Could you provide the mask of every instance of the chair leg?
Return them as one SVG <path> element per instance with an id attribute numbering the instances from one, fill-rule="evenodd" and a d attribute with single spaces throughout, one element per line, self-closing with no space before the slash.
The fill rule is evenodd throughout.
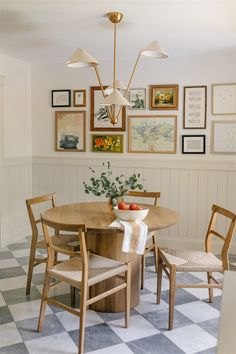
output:
<path id="1" fill-rule="evenodd" d="M 71 300 L 71 306 L 75 306 L 75 287 L 71 286 L 70 288 Z"/>
<path id="2" fill-rule="evenodd" d="M 31 242 L 31 247 L 29 260 L 28 271 L 27 278 L 26 291 L 26 295 L 30 295 L 31 286 L 33 271 L 35 258 L 36 248 L 37 240 L 33 240 L 33 238 Z"/>
<path id="3" fill-rule="evenodd" d="M 176 292 L 176 271 L 175 267 L 171 267 L 170 271 L 169 286 L 169 325 L 168 329 L 171 330 L 173 329 L 174 315 L 175 300 Z"/>
<path id="4" fill-rule="evenodd" d="M 144 286 L 144 281 L 145 265 L 145 252 L 141 257 L 141 284 L 140 288 L 143 290 Z"/>
<path id="5" fill-rule="evenodd" d="M 160 304 L 161 299 L 161 295 L 162 279 L 162 268 L 163 268 L 162 264 L 162 260 L 160 256 L 158 258 L 157 278 L 157 304 Z"/>
<path id="6" fill-rule="evenodd" d="M 45 314 L 46 307 L 47 303 L 47 299 L 49 291 L 50 281 L 51 283 L 52 278 L 47 275 L 47 273 L 45 273 L 45 277 L 43 290 L 41 298 L 41 302 L 39 318 L 38 325 L 38 332 L 41 332 L 43 328 L 43 326 Z"/>
<path id="7" fill-rule="evenodd" d="M 156 274 L 158 271 L 158 248 L 157 243 L 155 237 L 155 235 L 152 236 L 153 243 L 153 247 L 154 255 L 155 264 Z"/>
<path id="8" fill-rule="evenodd" d="M 84 350 L 84 343 L 85 331 L 86 315 L 87 291 L 87 287 L 85 287 L 81 289 L 80 302 L 80 324 L 79 337 L 78 354 L 83 354 Z"/>
<path id="9" fill-rule="evenodd" d="M 126 272 L 126 284 L 127 284 L 126 288 L 125 305 L 125 327 L 128 328 L 130 319 L 130 305 L 131 287 L 131 265 L 132 264 L 128 263 L 128 268 Z"/>
<path id="10" fill-rule="evenodd" d="M 213 301 L 213 288 L 208 288 L 209 298 L 209 303 L 212 303 Z M 212 283 L 211 278 L 212 273 L 211 272 L 207 272 L 208 284 L 211 284 Z"/>

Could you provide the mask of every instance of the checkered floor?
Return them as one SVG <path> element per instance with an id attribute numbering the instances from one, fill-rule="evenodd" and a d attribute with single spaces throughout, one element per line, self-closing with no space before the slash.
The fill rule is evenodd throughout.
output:
<path id="1" fill-rule="evenodd" d="M 124 316 L 120 313 L 99 313 L 89 310 L 87 314 L 85 345 L 85 353 L 95 354 L 171 354 L 190 353 L 212 354 L 216 352 L 217 334 L 221 296 L 220 290 L 215 290 L 215 299 L 213 304 L 209 304 L 207 300 L 208 293 L 206 289 L 178 289 L 176 299 L 174 331 L 167 331 L 168 304 L 168 282 L 165 278 L 163 282 L 162 300 L 160 305 L 155 305 L 156 277 L 153 265 L 153 255 L 146 259 L 146 271 L 145 288 L 142 292 L 140 304 L 132 312 L 131 323 L 128 329 L 123 328 Z M 4 248 L 0 250 L 0 354 L 23 354 L 27 353 L 34 354 L 62 354 L 77 353 L 78 327 L 78 318 L 68 313 L 51 306 L 47 308 L 45 324 L 43 333 L 38 334 L 36 330 L 40 303 L 40 293 L 42 289 L 44 264 L 35 268 L 31 293 L 29 297 L 25 297 L 25 290 L 29 248 L 29 236 L 22 241 Z M 53 296 L 67 303 L 69 302 L 68 288 L 60 284 L 59 288 L 54 289 Z M 178 280 L 198 282 L 205 278 L 203 274 L 180 274 Z M 77 293 L 77 303 L 80 297 Z M 217 277 L 223 277 L 220 273 Z"/>

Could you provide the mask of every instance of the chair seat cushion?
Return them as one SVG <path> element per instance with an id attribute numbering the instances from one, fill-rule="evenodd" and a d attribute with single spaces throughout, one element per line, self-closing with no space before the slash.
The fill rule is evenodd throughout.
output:
<path id="1" fill-rule="evenodd" d="M 88 285 L 90 286 L 99 282 L 126 271 L 127 267 L 126 264 L 90 253 L 89 256 L 89 264 Z M 48 270 L 50 275 L 58 280 L 66 282 L 75 287 L 80 287 L 82 279 L 82 272 L 81 257 L 74 257 L 55 265 L 52 269 Z"/>
<path id="2" fill-rule="evenodd" d="M 61 248 L 70 250 L 69 249 L 79 246 L 78 235 L 68 234 L 61 234 L 59 235 L 55 235 L 51 238 L 54 245 Z M 45 240 L 43 240 L 38 242 L 37 243 L 37 248 L 42 248 L 47 249 Z"/>
<path id="3" fill-rule="evenodd" d="M 160 250 L 160 251 L 163 256 L 164 260 L 170 264 L 176 266 L 177 271 L 206 271 L 223 272 L 222 262 L 214 254 L 202 251 L 198 251 L 189 249 L 184 250 L 180 249 L 174 249 L 164 248 Z"/>

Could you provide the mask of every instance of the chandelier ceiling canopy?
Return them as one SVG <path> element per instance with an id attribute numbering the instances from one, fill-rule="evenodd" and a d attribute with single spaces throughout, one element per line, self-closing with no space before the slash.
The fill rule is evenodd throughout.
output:
<path id="1" fill-rule="evenodd" d="M 67 66 L 73 68 L 89 67 L 93 67 L 94 69 L 103 95 L 104 101 L 101 105 L 106 106 L 107 111 L 110 121 L 113 125 L 117 124 L 120 114 L 122 106 L 129 106 L 131 105 L 127 98 L 128 92 L 136 69 L 140 58 L 142 56 L 154 58 L 167 58 L 168 55 L 164 49 L 160 45 L 156 40 L 151 43 L 146 47 L 139 52 L 135 63 L 129 80 L 126 86 L 116 78 L 116 26 L 122 19 L 124 15 L 120 12 L 108 12 L 107 15 L 108 19 L 113 23 L 114 27 L 114 46 L 113 69 L 113 85 L 109 87 L 105 90 L 103 85 L 101 79 L 100 73 L 98 68 L 99 62 L 85 50 L 80 48 L 77 49 L 66 63 Z M 120 109 L 116 110 L 117 105 Z M 121 93 L 124 91 L 124 94 Z"/>

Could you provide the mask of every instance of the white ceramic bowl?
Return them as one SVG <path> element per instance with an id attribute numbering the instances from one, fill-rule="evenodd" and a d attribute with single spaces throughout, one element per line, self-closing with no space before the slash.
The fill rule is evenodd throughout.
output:
<path id="1" fill-rule="evenodd" d="M 118 205 L 113 208 L 114 213 L 118 219 L 125 221 L 140 221 L 144 219 L 147 216 L 149 209 L 135 210 L 122 210 L 118 209 Z"/>

